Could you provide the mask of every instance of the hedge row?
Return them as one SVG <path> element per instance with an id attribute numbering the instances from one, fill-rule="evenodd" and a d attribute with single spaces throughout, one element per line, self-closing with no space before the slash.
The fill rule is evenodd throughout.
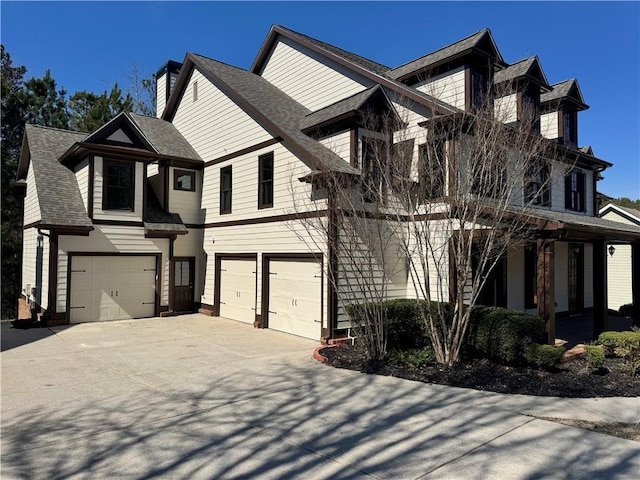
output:
<path id="1" fill-rule="evenodd" d="M 473 355 L 492 358 L 503 363 L 516 363 L 522 361 L 529 346 L 533 343 L 543 343 L 545 339 L 545 326 L 543 321 L 538 317 L 521 312 L 497 307 L 474 306 L 471 313 L 467 338 L 467 352 Z M 429 344 L 429 335 L 423 319 L 430 308 L 432 315 L 442 314 L 448 322 L 453 314 L 453 304 L 441 303 L 410 299 L 395 299 L 375 304 L 347 306 L 347 312 L 353 320 L 360 318 L 368 310 L 382 307 L 387 323 L 387 349 L 406 349 L 419 348 Z"/>

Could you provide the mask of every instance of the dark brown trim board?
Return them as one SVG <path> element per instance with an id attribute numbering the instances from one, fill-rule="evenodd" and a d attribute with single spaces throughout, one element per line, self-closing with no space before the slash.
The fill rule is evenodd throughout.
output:
<path id="1" fill-rule="evenodd" d="M 245 225 L 251 225 L 267 223 L 290 221 L 299 219 L 303 219 L 323 217 L 327 215 L 327 210 L 321 210 L 319 211 L 308 212 L 297 214 L 285 214 L 272 216 L 252 218 L 228 221 L 208 223 L 203 225 L 193 225 L 193 228 L 215 228 Z"/>
<path id="2" fill-rule="evenodd" d="M 221 266 L 222 260 L 255 260 L 256 264 L 256 272 L 257 270 L 257 253 L 216 253 L 214 259 L 214 295 L 213 316 L 220 316 L 220 308 Z M 256 282 L 257 280 L 257 274 L 256 276 Z"/>
<path id="3" fill-rule="evenodd" d="M 358 168 L 358 128 L 354 128 L 350 130 L 350 162 L 352 167 Z"/>
<path id="4" fill-rule="evenodd" d="M 269 328 L 269 306 L 270 284 L 270 260 L 298 261 L 307 261 L 316 262 L 320 264 L 322 274 L 321 283 L 321 323 L 318 334 L 319 338 L 324 335 L 324 328 L 322 327 L 325 323 L 324 304 L 324 300 L 323 296 L 324 290 L 322 287 L 324 283 L 324 257 L 322 253 L 262 253 L 262 280 L 261 303 L 261 323 L 260 328 Z"/>
<path id="5" fill-rule="evenodd" d="M 142 211 L 141 218 L 145 219 L 146 218 L 148 191 L 148 184 L 149 182 L 148 177 L 148 173 L 147 169 L 148 165 L 146 162 L 143 166 L 143 173 L 142 177 L 143 189 L 143 194 Z M 134 199 L 134 206 L 135 204 L 135 197 Z"/>
<path id="6" fill-rule="evenodd" d="M 89 173 L 88 188 L 88 215 L 90 219 L 93 219 L 94 199 L 95 177 L 95 156 L 90 154 L 89 159 Z"/>
<path id="7" fill-rule="evenodd" d="M 48 309 L 50 313 L 55 314 L 57 310 L 56 307 L 56 300 L 58 272 L 58 256 L 59 252 L 58 247 L 59 235 L 56 231 L 52 231 L 49 237 L 49 262 L 48 269 L 49 267 L 48 276 Z"/>
<path id="8" fill-rule="evenodd" d="M 242 149 L 222 156 L 204 163 L 205 168 L 242 156 L 279 143 L 283 140 L 279 136 L 271 139 Z"/>
<path id="9" fill-rule="evenodd" d="M 118 226 L 137 227 L 144 227 L 144 222 L 140 221 L 132 221 L 118 220 L 98 219 L 94 219 L 93 222 L 96 225 Z"/>
<path id="10" fill-rule="evenodd" d="M 473 103 L 472 94 L 472 89 L 473 85 L 472 82 L 472 78 L 471 67 L 466 66 L 464 70 L 465 98 L 465 111 L 469 113 L 472 109 L 472 101 Z"/>

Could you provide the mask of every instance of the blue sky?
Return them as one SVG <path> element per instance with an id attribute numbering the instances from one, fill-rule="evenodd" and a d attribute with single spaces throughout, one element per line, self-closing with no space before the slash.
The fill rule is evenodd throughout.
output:
<path id="1" fill-rule="evenodd" d="M 48 67 L 60 86 L 72 93 L 78 90 L 104 91 L 116 81 L 124 85 L 132 64 L 136 63 L 147 73 L 153 73 L 169 59 L 181 61 L 188 50 L 243 68 L 250 66 L 272 24 L 279 24 L 393 67 L 489 27 L 505 60 L 511 62 L 537 54 L 551 84 L 576 76 L 590 109 L 579 114 L 579 143 L 592 145 L 595 155 L 616 165 L 604 172 L 605 180 L 599 183 L 599 190 L 611 196 L 640 197 L 640 2 L 409 2 L 258 2 L 1 2 L 1 39 L 16 65 L 26 65 L 29 76 L 41 76 Z"/>

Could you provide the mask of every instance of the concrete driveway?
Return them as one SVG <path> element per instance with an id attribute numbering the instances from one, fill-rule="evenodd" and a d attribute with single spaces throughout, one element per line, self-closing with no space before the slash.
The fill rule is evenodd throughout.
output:
<path id="1" fill-rule="evenodd" d="M 430 478 L 638 478 L 640 474 L 640 444 L 536 419 L 532 415 L 640 422 L 640 398 L 568 400 L 493 394 L 344 371 L 321 365 L 312 358 L 315 342 L 226 320 L 196 315 L 148 319 L 22 331 L 2 324 L 2 451 L 0 476 L 4 479 L 121 478 L 261 478 Z"/>

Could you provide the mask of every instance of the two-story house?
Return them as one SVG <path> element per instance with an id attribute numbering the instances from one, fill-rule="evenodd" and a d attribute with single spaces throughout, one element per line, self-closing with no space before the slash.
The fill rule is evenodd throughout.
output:
<path id="1" fill-rule="evenodd" d="M 350 322 L 343 306 L 358 300 L 341 287 L 340 276 L 355 271 L 335 250 L 341 231 L 332 228 L 331 213 L 336 199 L 325 189 L 329 177 L 372 187 L 378 181 L 367 155 L 382 140 L 395 143 L 362 121 L 367 112 L 396 116 L 402 123 L 402 148 L 411 160 L 407 175 L 420 182 L 419 166 L 426 151 L 435 149 L 427 132 L 434 121 L 472 113 L 489 104 L 499 119 L 508 124 L 534 117 L 534 135 L 543 136 L 559 153 L 541 173 L 545 177 L 522 185 L 523 196 L 535 191 L 535 217 L 541 229 L 529 247 L 515 249 L 498 264 L 482 298 L 486 302 L 539 313 L 546 319 L 552 339 L 555 315 L 593 309 L 598 326 L 606 322 L 606 240 L 628 242 L 640 250 L 640 229 L 597 218 L 596 187 L 602 171 L 612 165 L 577 144 L 577 113 L 587 108 L 575 79 L 550 86 L 537 56 L 508 65 L 488 29 L 393 69 L 285 28 L 273 26 L 249 71 L 189 52 L 181 63 L 170 61 L 157 73 L 158 119 L 123 113 L 91 135 L 27 126 L 19 172 L 26 185 L 23 299 L 61 323 L 159 315 L 163 312 L 199 311 L 315 339 L 349 336 Z M 456 188 L 461 137 L 447 135 L 438 144 L 449 164 L 437 187 L 437 198 Z M 390 278 L 389 297 L 416 297 L 412 268 Z M 306 225 L 311 218 L 327 225 L 323 236 Z M 640 279 L 634 279 L 634 296 L 640 305 Z"/>

